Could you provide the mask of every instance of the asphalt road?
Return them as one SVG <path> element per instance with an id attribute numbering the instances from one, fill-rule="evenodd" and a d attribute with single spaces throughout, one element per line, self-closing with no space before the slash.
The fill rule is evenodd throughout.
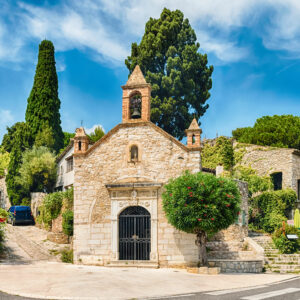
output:
<path id="1" fill-rule="evenodd" d="M 285 300 L 300 300 L 300 278 L 296 278 L 280 283 L 273 284 L 256 287 L 239 289 L 226 290 L 210 292 L 188 294 L 182 295 L 176 295 L 169 297 L 154 298 L 140 299 L 138 300 L 199 300 L 197 299 L 206 300 L 262 300 L 266 299 Z M 10 295 L 0 292 L 0 300 L 35 300 L 32 298 L 28 298 Z"/>
<path id="2" fill-rule="evenodd" d="M 279 283 L 255 287 L 241 289 L 237 289 L 217 291 L 211 292 L 197 293 L 182 295 L 175 295 L 171 297 L 153 298 L 149 298 L 146 300 L 199 300 L 197 299 L 206 300 L 262 300 L 266 299 L 285 300 L 300 300 L 300 276 L 298 278 Z"/>

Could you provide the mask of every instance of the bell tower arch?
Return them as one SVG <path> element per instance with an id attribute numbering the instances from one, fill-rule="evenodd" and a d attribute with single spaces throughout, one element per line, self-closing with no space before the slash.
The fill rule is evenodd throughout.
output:
<path id="1" fill-rule="evenodd" d="M 123 91 L 122 106 L 122 123 L 141 122 L 150 121 L 150 112 L 151 90 L 151 86 L 146 81 L 139 66 L 137 65 L 127 81 L 126 85 L 122 86 Z"/>

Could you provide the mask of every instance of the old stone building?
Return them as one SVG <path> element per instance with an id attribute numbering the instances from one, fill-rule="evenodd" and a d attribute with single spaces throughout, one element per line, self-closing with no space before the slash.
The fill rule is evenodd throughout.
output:
<path id="1" fill-rule="evenodd" d="M 300 151 L 296 149 L 280 148 L 259 146 L 255 145 L 246 145 L 242 151 L 244 151 L 241 163 L 242 165 L 249 166 L 257 171 L 258 175 L 263 176 L 268 175 L 272 178 L 274 185 L 274 189 L 276 190 L 284 188 L 291 188 L 298 194 L 298 203 L 300 199 Z"/>
<path id="2" fill-rule="evenodd" d="M 195 244 L 195 235 L 178 231 L 168 223 L 162 208 L 162 187 L 170 178 L 179 176 L 185 169 L 195 173 L 201 171 L 200 137 L 201 131 L 195 119 L 186 131 L 187 137 L 187 146 L 183 144 L 150 121 L 150 101 L 151 87 L 145 80 L 138 65 L 123 87 L 122 114 L 122 123 L 116 126 L 90 148 L 88 139 L 83 128 L 77 128 L 74 140 L 74 240 L 74 261 L 78 263 L 101 265 L 120 265 L 137 264 L 151 266 L 175 266 L 191 264 L 197 262 L 197 248 Z"/>

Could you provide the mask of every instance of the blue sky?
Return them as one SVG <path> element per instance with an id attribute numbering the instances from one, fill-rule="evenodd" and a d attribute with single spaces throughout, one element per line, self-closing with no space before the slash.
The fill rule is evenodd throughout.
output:
<path id="1" fill-rule="evenodd" d="M 51 40 L 55 45 L 61 107 L 62 126 L 64 131 L 74 132 L 75 128 L 80 126 L 82 120 L 85 127 L 90 128 L 97 124 L 101 124 L 106 132 L 121 121 L 121 86 L 127 81 L 128 72 L 123 60 L 130 54 L 131 42 L 140 42 L 146 21 L 151 17 L 158 18 L 163 7 L 182 10 L 196 32 L 200 46 L 200 52 L 208 54 L 208 60 L 215 68 L 213 75 L 213 86 L 208 104 L 209 108 L 201 120 L 203 137 L 212 138 L 218 135 L 231 135 L 231 131 L 237 127 L 252 126 L 257 118 L 264 115 L 283 114 L 300 114 L 300 1 L 296 0 L 152 0 L 144 1 L 106 0 L 24 1 L 0 0 L 0 140 L 6 131 L 6 127 L 24 119 L 28 96 L 32 87 L 38 51 L 38 44 L 45 38 Z"/>

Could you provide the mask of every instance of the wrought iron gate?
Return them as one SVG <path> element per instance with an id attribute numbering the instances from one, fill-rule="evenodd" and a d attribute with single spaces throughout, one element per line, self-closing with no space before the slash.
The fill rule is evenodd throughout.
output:
<path id="1" fill-rule="evenodd" d="M 120 215 L 119 218 L 119 260 L 150 260 L 151 238 L 151 222 L 150 213 L 144 208 L 140 206 L 134 206 L 126 208 Z"/>

